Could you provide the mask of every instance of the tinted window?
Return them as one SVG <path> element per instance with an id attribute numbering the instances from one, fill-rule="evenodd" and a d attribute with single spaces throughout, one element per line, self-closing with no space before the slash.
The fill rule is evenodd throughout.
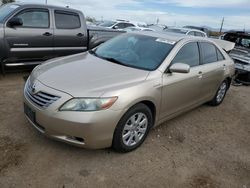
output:
<path id="1" fill-rule="evenodd" d="M 215 46 L 214 45 L 210 43 L 209 43 L 204 42 L 200 43 L 202 51 L 203 59 L 203 64 L 205 64 L 212 63 L 217 61 L 217 54 L 216 50 L 217 50 Z"/>
<path id="2" fill-rule="evenodd" d="M 192 31 L 187 34 L 190 35 L 195 36 L 195 33 Z"/>
<path id="3" fill-rule="evenodd" d="M 81 27 L 81 23 L 80 20 L 79 15 L 74 13 L 68 12 L 55 11 L 55 20 L 56 28 L 59 29 L 74 29 L 79 28 Z"/>
<path id="4" fill-rule="evenodd" d="M 48 10 L 44 9 L 29 9 L 31 10 L 27 10 L 23 11 L 16 16 L 17 17 L 22 19 L 23 23 L 22 27 L 42 28 L 48 28 L 49 26 L 49 14 Z"/>
<path id="5" fill-rule="evenodd" d="M 199 51 L 198 44 L 196 42 L 192 42 L 187 44 L 181 48 L 175 57 L 172 62 L 172 64 L 175 63 L 184 63 L 190 65 L 191 67 L 199 65 Z"/>
<path id="6" fill-rule="evenodd" d="M 124 28 L 130 27 L 134 27 L 134 25 L 129 23 L 124 23 Z"/>
<path id="7" fill-rule="evenodd" d="M 114 63 L 122 64 L 125 66 L 148 70 L 155 70 L 163 61 L 172 49 L 173 48 L 173 44 L 167 40 L 160 38 L 153 37 L 149 36 L 134 34 L 123 34 L 108 41 L 104 43 L 100 46 L 92 53 L 99 57 L 107 60 Z"/>
<path id="8" fill-rule="evenodd" d="M 119 23 L 114 26 L 114 27 L 118 29 L 124 29 L 125 27 L 124 23 Z"/>
<path id="9" fill-rule="evenodd" d="M 204 37 L 204 34 L 200 32 L 195 32 L 195 36 Z"/>
<path id="10" fill-rule="evenodd" d="M 110 27 L 116 23 L 112 21 L 106 21 L 102 23 L 98 26 L 106 27 Z"/>
<path id="11" fill-rule="evenodd" d="M 221 52 L 220 53 L 219 49 L 217 49 L 217 57 L 218 61 L 221 61 L 225 59 L 225 58 Z"/>

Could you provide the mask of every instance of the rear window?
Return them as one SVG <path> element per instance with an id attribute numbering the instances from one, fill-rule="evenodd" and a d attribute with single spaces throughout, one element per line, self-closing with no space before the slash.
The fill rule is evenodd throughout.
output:
<path id="1" fill-rule="evenodd" d="M 215 46 L 213 44 L 205 42 L 204 42 L 200 43 L 200 45 L 202 50 L 203 64 L 207 64 L 212 63 L 217 61 L 217 50 Z"/>
<path id="2" fill-rule="evenodd" d="M 79 15 L 75 13 L 69 12 L 59 11 L 55 11 L 55 24 L 57 29 L 76 29 L 81 27 L 81 24 Z"/>

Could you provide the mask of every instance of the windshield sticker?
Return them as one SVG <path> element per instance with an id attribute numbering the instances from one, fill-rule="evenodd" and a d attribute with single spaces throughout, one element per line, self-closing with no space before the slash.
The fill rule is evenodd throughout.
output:
<path id="1" fill-rule="evenodd" d="M 157 42 L 159 42 L 173 45 L 177 42 L 170 40 L 161 38 L 157 38 L 156 41 Z"/>

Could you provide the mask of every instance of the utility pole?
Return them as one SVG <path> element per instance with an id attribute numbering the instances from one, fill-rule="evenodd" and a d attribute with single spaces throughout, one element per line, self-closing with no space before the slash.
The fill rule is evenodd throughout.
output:
<path id="1" fill-rule="evenodd" d="M 45 0 L 45 4 L 49 3 L 48 2 L 48 0 Z"/>
<path id="2" fill-rule="evenodd" d="M 221 23 L 220 33 L 221 35 L 222 31 L 224 22 L 224 16 Z"/>
<path id="3" fill-rule="evenodd" d="M 158 17 L 156 23 L 158 26 L 159 22 L 159 18 Z"/>

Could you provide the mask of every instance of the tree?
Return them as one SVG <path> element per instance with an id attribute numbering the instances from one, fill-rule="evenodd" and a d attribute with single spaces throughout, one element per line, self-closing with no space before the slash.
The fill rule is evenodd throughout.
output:
<path id="1" fill-rule="evenodd" d="M 4 4 L 11 3 L 15 2 L 15 0 L 0 0 L 2 1 L 1 4 Z"/>
<path id="2" fill-rule="evenodd" d="M 96 22 L 96 19 L 93 17 L 87 16 L 86 19 L 86 21 L 94 23 Z"/>

